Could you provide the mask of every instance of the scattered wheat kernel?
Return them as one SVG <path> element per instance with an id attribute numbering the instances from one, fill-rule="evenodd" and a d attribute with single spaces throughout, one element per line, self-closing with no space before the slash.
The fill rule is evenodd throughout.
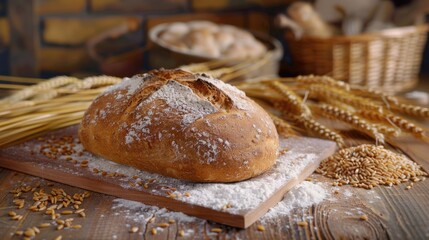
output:
<path id="1" fill-rule="evenodd" d="M 38 227 L 41 228 L 45 228 L 51 226 L 51 224 L 49 223 L 42 223 L 41 225 L 40 223 Z"/>
<path id="2" fill-rule="evenodd" d="M 211 232 L 221 233 L 222 231 L 222 229 L 218 228 L 213 228 L 212 227 Z"/>
<path id="3" fill-rule="evenodd" d="M 358 218 L 363 221 L 367 221 L 368 220 L 368 216 L 367 215 L 363 215 Z"/>
<path id="4" fill-rule="evenodd" d="M 262 225 L 258 225 L 257 228 L 258 231 L 265 231 L 265 227 Z"/>
<path id="5" fill-rule="evenodd" d="M 63 229 L 64 227 L 64 225 L 58 225 L 56 229 L 59 230 Z"/>
<path id="6" fill-rule="evenodd" d="M 75 213 L 78 214 L 86 210 L 82 208 L 77 210 L 73 213 Z"/>
<path id="7" fill-rule="evenodd" d="M 17 215 L 14 211 L 9 211 L 8 214 L 10 217 L 13 217 Z"/>
<path id="8" fill-rule="evenodd" d="M 21 215 L 17 215 L 10 218 L 13 220 L 17 220 L 18 221 L 22 219 L 24 217 Z"/>
<path id="9" fill-rule="evenodd" d="M 60 219 L 59 219 L 55 221 L 58 225 L 64 225 L 65 221 Z"/>
<path id="10" fill-rule="evenodd" d="M 58 236 L 53 240 L 62 240 L 62 236 L 60 235 Z"/>
<path id="11" fill-rule="evenodd" d="M 179 233 L 180 238 L 181 237 L 185 236 L 185 234 L 184 230 L 180 230 Z"/>
<path id="12" fill-rule="evenodd" d="M 136 233 L 139 229 L 139 228 L 135 226 L 130 229 L 130 233 Z"/>
<path id="13" fill-rule="evenodd" d="M 31 228 L 27 228 L 25 232 L 24 231 L 24 236 L 28 237 L 32 237 L 35 236 L 35 231 Z"/>
<path id="14" fill-rule="evenodd" d="M 304 180 L 306 181 L 310 181 L 314 180 L 310 177 L 309 177 Z"/>
<path id="15" fill-rule="evenodd" d="M 69 210 L 65 210 L 60 213 L 63 215 L 68 215 L 73 214 L 73 211 Z"/>
<path id="16" fill-rule="evenodd" d="M 86 216 L 85 212 L 80 212 L 79 215 L 84 218 L 86 217 Z"/>
<path id="17" fill-rule="evenodd" d="M 298 221 L 298 226 L 303 227 L 309 226 L 307 225 L 309 224 L 305 221 L 300 221 L 299 223 Z"/>
<path id="18" fill-rule="evenodd" d="M 169 226 L 169 224 L 167 223 L 161 223 L 157 225 L 160 226 L 158 227 L 165 228 Z"/>
<path id="19" fill-rule="evenodd" d="M 170 219 L 168 222 L 171 224 L 176 222 L 174 219 Z"/>
<path id="20" fill-rule="evenodd" d="M 152 235 L 156 235 L 157 233 L 157 232 L 156 228 L 152 228 L 151 231 Z"/>
<path id="21" fill-rule="evenodd" d="M 412 188 L 411 184 L 410 186 L 409 184 L 406 188 L 406 190 L 408 190 Z"/>
<path id="22" fill-rule="evenodd" d="M 72 228 L 77 229 L 79 229 L 83 226 L 79 225 L 73 225 Z"/>
<path id="23" fill-rule="evenodd" d="M 36 234 L 39 234 L 40 233 L 40 229 L 38 227 L 34 226 L 33 229 Z"/>
<path id="24" fill-rule="evenodd" d="M 20 230 L 18 231 L 16 231 L 15 234 L 16 235 L 22 236 L 24 233 L 24 231 Z"/>
<path id="25" fill-rule="evenodd" d="M 190 193 L 189 192 L 185 192 L 184 194 L 186 197 L 190 197 Z"/>

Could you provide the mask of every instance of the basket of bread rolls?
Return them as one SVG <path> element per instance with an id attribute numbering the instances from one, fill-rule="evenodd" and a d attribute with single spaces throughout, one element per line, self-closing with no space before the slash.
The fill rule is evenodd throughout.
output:
<path id="1" fill-rule="evenodd" d="M 284 32 L 292 63 L 287 68 L 294 74 L 307 74 L 328 75 L 354 85 L 359 85 L 391 93 L 396 93 L 411 89 L 417 82 L 424 48 L 427 36 L 428 26 L 423 19 L 429 7 L 429 2 L 425 0 L 416 0 L 404 5 L 397 5 L 389 0 L 316 0 L 313 4 L 305 2 L 295 2 L 289 6 L 285 13 L 278 15 L 276 21 L 279 26 L 289 30 Z"/>
<path id="2" fill-rule="evenodd" d="M 221 60 L 225 62 L 226 66 L 236 64 L 246 60 L 259 59 L 264 58 L 267 60 L 250 71 L 246 74 L 240 76 L 241 79 L 258 77 L 259 76 L 278 75 L 279 62 L 283 55 L 283 49 L 280 43 L 275 39 L 266 34 L 256 32 L 252 32 L 230 25 L 222 25 L 207 21 L 192 21 L 188 22 L 177 22 L 161 24 L 152 28 L 149 33 L 150 40 L 154 43 L 154 53 L 151 57 L 151 66 L 155 68 L 163 67 L 168 68 L 173 68 L 193 63 L 198 63 Z"/>

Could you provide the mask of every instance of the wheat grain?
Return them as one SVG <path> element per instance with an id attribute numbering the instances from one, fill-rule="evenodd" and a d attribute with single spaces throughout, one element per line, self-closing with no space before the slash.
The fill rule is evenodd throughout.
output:
<path id="1" fill-rule="evenodd" d="M 335 179 L 334 185 L 339 186 L 347 184 L 357 187 L 369 189 L 379 185 L 385 185 L 390 186 L 394 185 L 427 175 L 418 164 L 410 160 L 403 155 L 395 153 L 386 149 L 382 146 L 376 146 L 368 144 L 365 144 L 354 147 L 346 148 L 339 151 L 335 154 L 322 162 L 316 172 L 331 178 Z"/>

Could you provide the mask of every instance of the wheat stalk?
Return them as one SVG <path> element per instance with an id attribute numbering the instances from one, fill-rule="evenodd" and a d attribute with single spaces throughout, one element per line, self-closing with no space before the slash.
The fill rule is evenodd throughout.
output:
<path id="1" fill-rule="evenodd" d="M 295 135 L 297 135 L 296 134 L 291 125 L 281 118 L 271 113 L 269 114 L 275 125 L 278 133 L 282 136 L 287 138 L 288 137 Z"/>
<path id="2" fill-rule="evenodd" d="M 310 132 L 314 133 L 318 136 L 326 139 L 331 140 L 336 142 L 338 147 L 342 148 L 345 146 L 343 137 L 341 135 L 320 123 L 315 120 L 315 119 L 308 117 L 289 115 L 285 115 L 294 122 L 300 127 L 302 127 Z"/>
<path id="3" fill-rule="evenodd" d="M 326 86 L 322 85 L 315 85 L 309 85 L 310 96 L 323 101 L 327 101 L 331 99 L 334 100 L 345 103 L 354 107 L 359 108 L 366 109 L 370 109 L 376 111 L 382 111 L 382 106 L 375 102 L 368 99 L 353 95 L 346 91 L 340 89 L 330 88 Z"/>
<path id="4" fill-rule="evenodd" d="M 290 111 L 297 115 L 303 116 L 307 116 L 306 117 L 311 115 L 311 110 L 305 105 L 300 96 L 299 96 L 285 85 L 280 83 L 281 82 L 273 81 L 269 81 L 271 82 L 266 82 L 267 85 L 271 87 L 279 93 L 284 97 L 283 101 L 288 105 Z"/>
<path id="5" fill-rule="evenodd" d="M 370 123 L 363 119 L 359 117 L 354 115 L 353 113 L 328 104 L 314 104 L 310 107 L 322 115 L 331 119 L 338 120 L 346 123 L 350 125 L 354 128 L 374 138 L 377 142 L 384 143 L 384 135 L 378 131 L 379 130 Z"/>
<path id="6" fill-rule="evenodd" d="M 366 110 L 359 110 L 355 113 L 370 120 L 383 123 L 385 124 L 389 124 L 415 136 L 416 137 L 420 138 L 424 138 L 426 137 L 425 130 L 422 128 L 413 123 L 406 119 L 400 116 L 398 116 L 388 112 L 383 112 L 383 113 Z"/>

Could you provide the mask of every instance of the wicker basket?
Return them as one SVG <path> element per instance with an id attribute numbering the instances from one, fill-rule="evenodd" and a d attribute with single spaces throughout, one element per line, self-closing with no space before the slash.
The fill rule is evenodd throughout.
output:
<path id="1" fill-rule="evenodd" d="M 421 63 L 422 54 L 427 37 L 428 25 L 421 25 L 419 26 L 405 27 L 386 30 L 381 32 L 354 36 L 341 36 L 325 39 L 304 38 L 300 40 L 296 40 L 290 32 L 286 33 L 286 38 L 292 58 L 292 64 L 289 70 L 295 74 L 305 74 L 328 75 L 355 85 L 367 86 L 371 88 L 392 93 L 408 90 L 416 85 L 418 79 L 418 75 Z"/>
<path id="2" fill-rule="evenodd" d="M 150 30 L 149 35 L 151 41 L 154 45 L 150 60 L 150 64 L 152 68 L 172 68 L 193 63 L 198 63 L 216 60 L 216 58 L 205 57 L 194 54 L 190 52 L 185 52 L 171 47 L 159 40 L 159 36 L 167 28 L 169 24 L 161 24 L 156 26 Z M 250 71 L 239 78 L 234 80 L 241 80 L 263 76 L 273 76 L 278 75 L 279 69 L 280 61 L 283 56 L 283 49 L 281 43 L 277 40 L 266 34 L 257 32 L 251 32 L 255 37 L 267 47 L 268 53 L 272 55 L 269 60 L 257 69 Z M 225 65 L 233 65 L 241 61 L 233 60 Z"/>

